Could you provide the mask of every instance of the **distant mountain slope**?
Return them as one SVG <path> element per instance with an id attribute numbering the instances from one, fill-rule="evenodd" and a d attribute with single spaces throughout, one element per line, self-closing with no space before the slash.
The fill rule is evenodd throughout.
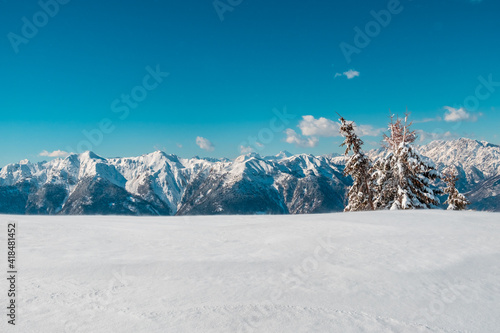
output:
<path id="1" fill-rule="evenodd" d="M 419 148 L 420 152 L 434 161 L 440 170 L 447 166 L 455 166 L 459 172 L 460 180 L 459 186 L 461 190 L 471 190 L 479 183 L 489 178 L 500 174 L 500 146 L 495 145 L 482 141 L 483 142 L 462 138 L 454 141 L 434 141 L 426 145 Z"/>
<path id="2" fill-rule="evenodd" d="M 181 158 L 158 151 L 137 157 L 105 159 L 91 152 L 71 155 L 64 159 L 56 159 L 48 162 L 32 163 L 25 161 L 8 165 L 0 170 L 0 213 L 23 214 L 182 215 L 239 214 L 298 214 L 342 211 L 345 204 L 345 194 L 351 180 L 342 175 L 346 157 L 335 155 L 315 156 L 306 154 L 294 155 L 287 152 L 282 152 L 274 156 L 261 157 L 254 153 L 243 155 L 233 161 L 226 159 Z M 467 194 L 472 202 L 471 209 L 500 211 L 500 146 L 464 138 L 453 141 L 435 141 L 419 148 L 422 154 L 432 159 L 440 170 L 454 165 L 460 174 L 459 189 Z M 384 154 L 381 149 L 368 152 L 374 160 Z"/>
<path id="3" fill-rule="evenodd" d="M 475 184 L 471 191 L 467 192 L 466 194 L 472 204 L 471 204 L 470 208 L 478 210 L 496 211 L 500 211 L 500 174 L 488 178 Z"/>
<path id="4" fill-rule="evenodd" d="M 226 159 L 184 159 L 158 151 L 137 157 L 105 159 L 91 152 L 41 163 L 22 162 L 8 165 L 0 170 L 0 212 L 20 214 L 83 214 L 156 215 L 257 214 L 317 213 L 342 210 L 344 206 L 344 194 L 350 180 L 342 176 L 343 166 L 332 163 L 330 157 L 317 157 L 310 155 L 295 155 L 283 152 L 273 157 L 262 158 L 256 154 L 243 155 L 232 162 Z"/>

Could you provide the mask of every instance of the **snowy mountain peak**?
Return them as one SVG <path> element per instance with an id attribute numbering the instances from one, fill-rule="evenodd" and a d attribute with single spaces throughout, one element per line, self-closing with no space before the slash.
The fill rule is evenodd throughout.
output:
<path id="1" fill-rule="evenodd" d="M 136 157 L 118 158 L 103 158 L 89 151 L 79 155 L 73 154 L 63 159 L 55 159 L 48 162 L 33 163 L 26 161 L 8 165 L 0 169 L 0 213 L 35 214 L 173 214 L 251 214 L 257 212 L 280 213 L 309 213 L 342 210 L 344 206 L 345 190 L 351 180 L 342 174 L 346 160 L 344 156 L 300 154 L 293 155 L 285 151 L 273 156 L 263 158 L 257 153 L 243 154 L 232 161 L 227 159 L 194 158 L 186 159 L 158 151 Z M 489 143 L 464 138 L 452 141 L 436 141 L 417 148 L 421 153 L 435 162 L 439 170 L 454 165 L 459 172 L 459 189 L 465 192 L 470 190 L 474 208 L 500 209 L 500 184 L 500 147 Z M 384 151 L 379 150 L 368 153 L 375 160 Z"/>
<path id="2" fill-rule="evenodd" d="M 269 156 L 266 156 L 262 159 L 271 161 L 276 160 L 280 160 L 288 158 L 294 156 L 294 155 L 289 152 L 285 150 L 284 151 L 280 151 L 278 154 Z"/>
<path id="3" fill-rule="evenodd" d="M 262 159 L 260 155 L 259 154 L 254 152 L 251 152 L 246 154 L 238 156 L 234 161 L 236 163 L 243 163 L 249 160 L 254 159 Z"/>
<path id="4" fill-rule="evenodd" d="M 273 156 L 277 159 L 280 159 L 292 157 L 294 155 L 289 152 L 285 150 Z"/>
<path id="5" fill-rule="evenodd" d="M 487 147 L 500 148 L 500 146 L 498 145 L 493 144 L 483 140 L 483 141 L 480 142 L 484 145 L 483 146 Z"/>
<path id="6" fill-rule="evenodd" d="M 169 154 L 163 151 L 159 150 L 150 153 L 142 156 L 146 156 L 150 157 L 151 160 L 155 160 L 158 161 L 163 159 L 167 159 L 173 161 L 178 162 L 179 160 L 178 156 L 174 154 Z"/>
<path id="7" fill-rule="evenodd" d="M 98 160 L 105 161 L 105 159 L 99 156 L 93 152 L 91 151 L 87 151 L 85 152 L 80 154 L 79 157 L 80 161 L 93 160 Z"/>

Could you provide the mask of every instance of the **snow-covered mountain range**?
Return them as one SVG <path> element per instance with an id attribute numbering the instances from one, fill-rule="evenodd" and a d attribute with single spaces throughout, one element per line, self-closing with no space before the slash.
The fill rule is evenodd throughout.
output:
<path id="1" fill-rule="evenodd" d="M 47 162 L 31 163 L 25 160 L 15 164 L 10 164 L 0 169 L 0 213 L 29 214 L 108 214 L 131 215 L 201 215 L 224 214 L 283 214 L 318 213 L 344 210 L 346 190 L 352 180 L 341 175 L 346 158 L 334 155 L 316 156 L 304 154 L 292 155 L 286 151 L 274 156 L 261 157 L 254 153 L 240 156 L 234 160 L 194 158 L 185 159 L 159 151 L 138 157 L 106 159 L 89 152 Z M 467 193 L 472 202 L 471 209 L 500 211 L 500 146 L 464 138 L 453 141 L 436 141 L 420 147 L 420 151 L 435 162 L 440 170 L 453 164 L 460 173 L 460 190 Z M 372 157 L 380 156 L 380 151 L 370 151 Z"/>
<path id="2" fill-rule="evenodd" d="M 453 141 L 434 141 L 425 146 L 420 147 L 420 151 L 423 155 L 428 157 L 436 163 L 437 167 L 441 170 L 448 166 L 454 166 L 458 172 L 459 178 L 457 185 L 458 189 L 466 194 L 471 202 L 470 208 L 480 210 L 500 211 L 500 146 L 483 141 L 479 141 L 461 138 Z"/>

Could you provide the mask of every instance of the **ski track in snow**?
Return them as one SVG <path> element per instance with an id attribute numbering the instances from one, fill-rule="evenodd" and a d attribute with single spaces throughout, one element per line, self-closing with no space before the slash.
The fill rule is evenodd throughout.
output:
<path id="1" fill-rule="evenodd" d="M 8 327 L 4 314 L 0 326 L 0 332 L 347 332 L 498 332 L 500 325 L 500 215 L 495 213 L 434 211 L 351 213 L 285 216 L 136 217 L 72 216 L 0 216 L 5 230 L 8 221 L 18 221 L 18 320 L 15 329 Z M 2 294 L 7 290 L 7 281 L 3 279 L 0 285 Z M 6 231 L 0 235 L 0 244 L 5 244 Z"/>

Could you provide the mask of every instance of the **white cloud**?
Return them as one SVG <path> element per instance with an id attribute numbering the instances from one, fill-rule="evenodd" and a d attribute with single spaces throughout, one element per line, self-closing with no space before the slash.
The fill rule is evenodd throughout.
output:
<path id="1" fill-rule="evenodd" d="M 335 78 L 339 77 L 340 76 L 344 76 L 348 79 L 352 79 L 356 77 L 359 77 L 360 73 L 360 72 L 351 69 L 347 71 L 342 73 L 337 73 L 335 74 Z"/>
<path id="2" fill-rule="evenodd" d="M 183 148 L 183 145 L 179 143 L 176 143 L 177 147 L 179 148 Z"/>
<path id="3" fill-rule="evenodd" d="M 357 124 L 355 128 L 357 133 L 360 136 L 378 136 L 386 129 L 380 128 L 375 128 L 371 125 L 361 125 L 357 126 Z"/>
<path id="4" fill-rule="evenodd" d="M 213 151 L 215 148 L 213 144 L 208 139 L 201 137 L 198 136 L 196 139 L 196 143 L 201 149 L 209 151 Z"/>
<path id="5" fill-rule="evenodd" d="M 456 109 L 456 108 L 446 106 L 443 108 L 447 110 L 444 116 L 444 120 L 448 122 L 454 122 L 464 120 L 468 120 L 471 118 L 471 114 L 469 113 L 463 108 Z"/>
<path id="6" fill-rule="evenodd" d="M 358 71 L 350 70 L 348 71 L 347 71 L 343 73 L 347 78 L 348 79 L 353 79 L 355 77 L 359 77 L 360 73 Z"/>
<path id="7" fill-rule="evenodd" d="M 250 153 L 254 151 L 252 147 L 248 146 L 246 146 L 240 145 L 239 150 L 240 148 L 240 153 L 242 154 L 246 154 Z"/>
<path id="8" fill-rule="evenodd" d="M 304 136 L 331 137 L 340 137 L 340 123 L 334 121 L 323 117 L 317 119 L 310 115 L 301 117 L 304 118 L 300 121 L 298 126 Z M 385 129 L 381 128 L 375 128 L 371 125 L 356 125 L 356 132 L 361 136 L 377 136 L 381 134 Z"/>
<path id="9" fill-rule="evenodd" d="M 305 138 L 301 136 L 292 129 L 291 130 L 290 128 L 285 130 L 285 132 L 287 136 L 285 141 L 290 144 L 294 144 L 301 147 L 315 147 L 317 144 L 319 140 L 315 137 L 313 137 Z"/>
<path id="10" fill-rule="evenodd" d="M 446 111 L 444 116 L 444 120 L 448 122 L 466 121 L 475 122 L 484 114 L 482 113 L 472 113 L 468 112 L 462 107 L 458 109 L 452 107 L 446 106 L 444 107 L 447 111 Z"/>
<path id="11" fill-rule="evenodd" d="M 434 118 L 426 118 L 419 120 L 414 120 L 413 122 L 414 124 L 421 123 L 434 122 L 438 122 L 443 120 L 442 117 L 438 116 Z"/>
<path id="12" fill-rule="evenodd" d="M 69 155 L 69 153 L 65 151 L 57 150 L 50 152 L 46 150 L 43 150 L 39 155 L 39 156 L 54 157 L 65 157 Z"/>
<path id="13" fill-rule="evenodd" d="M 307 115 L 302 117 L 303 118 L 298 125 L 303 135 L 307 136 L 311 136 L 330 137 L 340 136 L 339 129 L 340 131 L 340 124 L 329 119 L 322 117 L 315 119 L 314 116 Z"/>

